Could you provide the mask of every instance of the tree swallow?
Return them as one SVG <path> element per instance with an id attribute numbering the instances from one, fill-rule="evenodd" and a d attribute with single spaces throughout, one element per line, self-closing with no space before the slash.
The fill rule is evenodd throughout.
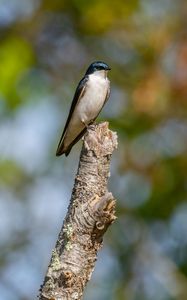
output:
<path id="1" fill-rule="evenodd" d="M 110 82 L 107 77 L 107 73 L 110 68 L 106 63 L 99 61 L 92 63 L 86 71 L 85 75 L 79 83 L 76 90 L 71 106 L 69 114 L 56 152 L 56 156 L 59 156 L 65 153 L 66 157 L 70 153 L 71 149 L 76 142 L 84 135 L 88 126 L 94 122 L 108 98 L 110 93 Z"/>

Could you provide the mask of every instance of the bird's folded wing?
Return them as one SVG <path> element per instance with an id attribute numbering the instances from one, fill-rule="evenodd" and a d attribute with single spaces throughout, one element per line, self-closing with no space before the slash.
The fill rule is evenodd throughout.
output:
<path id="1" fill-rule="evenodd" d="M 86 86 L 86 84 L 88 80 L 88 76 L 85 76 L 79 83 L 75 92 L 75 93 L 71 106 L 70 110 L 65 126 L 59 143 L 57 148 L 56 155 L 59 156 L 63 154 L 65 152 L 63 148 L 63 142 L 66 132 L 67 129 L 70 122 L 71 118 L 76 106 L 80 99 L 84 94 Z"/>

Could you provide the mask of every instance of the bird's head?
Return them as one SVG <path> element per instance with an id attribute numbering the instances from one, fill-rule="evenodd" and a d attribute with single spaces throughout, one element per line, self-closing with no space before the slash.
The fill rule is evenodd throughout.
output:
<path id="1" fill-rule="evenodd" d="M 93 74 L 95 72 L 99 71 L 103 71 L 107 72 L 107 71 L 112 69 L 105 63 L 100 61 L 95 61 L 97 62 L 93 62 L 89 67 L 86 72 L 86 75 Z"/>

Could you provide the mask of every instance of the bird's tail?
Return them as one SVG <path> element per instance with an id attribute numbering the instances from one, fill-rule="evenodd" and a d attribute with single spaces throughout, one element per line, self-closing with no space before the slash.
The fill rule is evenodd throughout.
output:
<path id="1" fill-rule="evenodd" d="M 61 143 L 59 143 L 56 153 L 56 156 L 60 156 L 64 154 L 66 155 L 64 156 L 68 156 L 70 152 L 72 147 L 65 148 L 63 140 Z"/>

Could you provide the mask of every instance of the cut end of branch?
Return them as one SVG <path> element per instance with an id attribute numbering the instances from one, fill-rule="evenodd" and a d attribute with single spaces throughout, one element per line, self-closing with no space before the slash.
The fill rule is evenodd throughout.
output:
<path id="1" fill-rule="evenodd" d="M 97 125 L 91 125 L 89 126 L 84 138 L 84 148 L 89 154 L 94 153 L 96 157 L 97 156 L 103 155 L 101 156 L 111 155 L 113 151 L 117 148 L 118 143 L 117 142 L 117 136 L 116 132 L 112 132 L 108 127 L 109 122 L 104 122 Z"/>

